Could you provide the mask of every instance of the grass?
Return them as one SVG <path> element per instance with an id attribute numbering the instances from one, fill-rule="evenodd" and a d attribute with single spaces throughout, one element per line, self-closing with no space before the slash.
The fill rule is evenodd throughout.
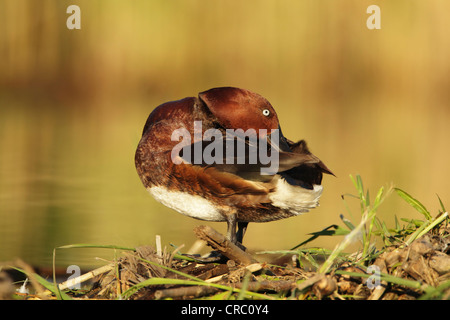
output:
<path id="1" fill-rule="evenodd" d="M 289 250 L 265 251 L 257 254 L 295 255 L 300 263 L 293 271 L 302 273 L 302 277 L 292 278 L 292 285 L 289 290 L 282 290 L 278 292 L 271 290 L 260 292 L 250 290 L 251 278 L 260 281 L 278 281 L 282 278 L 272 274 L 269 270 L 292 271 L 292 267 L 283 267 L 279 265 L 262 264 L 257 270 L 263 269 L 268 272 L 260 274 L 245 269 L 241 276 L 240 289 L 230 283 L 214 283 L 175 268 L 170 263 L 157 262 L 138 257 L 139 263 L 164 270 L 177 278 L 153 276 L 121 289 L 121 279 L 116 284 L 116 292 L 111 296 L 117 299 L 132 299 L 135 294 L 144 289 L 179 286 L 191 286 L 216 288 L 216 293 L 208 295 L 205 299 L 258 299 L 262 300 L 295 299 L 314 299 L 326 297 L 344 299 L 357 298 L 368 281 L 374 277 L 370 270 L 374 265 L 386 262 L 384 270 L 378 270 L 377 281 L 383 284 L 381 292 L 376 298 L 389 297 L 388 288 L 400 288 L 417 299 L 450 299 L 450 288 L 449 271 L 445 276 L 430 278 L 428 274 L 437 273 L 430 269 L 424 269 L 424 275 L 412 276 L 406 265 L 417 262 L 408 257 L 413 250 L 413 244 L 429 235 L 448 241 L 449 234 L 448 230 L 449 220 L 448 213 L 439 198 L 441 210 L 434 217 L 423 204 L 402 189 L 392 187 L 379 189 L 373 199 L 365 188 L 360 176 L 350 177 L 358 194 L 342 196 L 348 215 L 352 217 L 352 221 L 341 215 L 342 226 L 331 225 L 311 234 L 309 238 Z M 390 228 L 378 218 L 377 213 L 384 200 L 394 192 L 424 217 L 420 219 L 400 219 L 403 224 L 396 218 L 394 227 Z M 47 296 L 59 299 L 71 299 L 73 294 L 66 290 L 60 290 L 54 275 L 53 284 L 36 274 L 19 269 L 47 289 Z M 56 259 L 56 251 L 77 248 L 103 248 L 118 251 L 135 252 L 137 249 L 110 245 L 75 244 L 55 248 L 53 258 L 54 266 Z M 333 250 L 326 250 L 322 248 L 304 247 L 312 241 L 323 236 L 342 237 Z M 328 294 L 321 293 L 317 284 L 321 281 L 328 281 L 332 278 L 339 288 Z M 405 252 L 401 250 L 408 250 L 407 259 L 392 265 L 389 264 L 393 254 Z M 349 279 L 357 284 L 355 291 L 347 294 L 338 293 Z M 192 259 L 184 258 L 176 248 L 167 261 L 186 259 L 183 263 L 192 263 Z M 348 199 L 356 199 L 359 203 L 359 215 L 349 210 Z M 111 268 L 116 280 L 120 278 L 117 255 Z M 348 253 L 344 252 L 350 245 L 360 242 L 358 252 Z M 310 276 L 306 275 L 304 263 L 309 264 Z M 424 255 L 420 259 L 422 265 L 428 257 Z"/>

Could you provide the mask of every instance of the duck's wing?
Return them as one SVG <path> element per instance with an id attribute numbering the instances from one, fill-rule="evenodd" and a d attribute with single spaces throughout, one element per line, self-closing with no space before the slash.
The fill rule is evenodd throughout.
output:
<path id="1" fill-rule="evenodd" d="M 201 140 L 184 147 L 180 151 L 180 157 L 187 163 L 193 164 L 202 167 L 213 167 L 220 171 L 234 174 L 246 179 L 255 181 L 266 182 L 270 181 L 274 175 L 286 171 L 304 164 L 311 164 L 320 163 L 320 160 L 312 154 L 307 152 L 292 152 L 287 142 L 282 138 L 275 144 L 273 139 L 258 139 L 250 137 L 244 137 L 237 135 L 227 134 L 225 135 L 217 135 L 214 139 L 208 140 Z"/>

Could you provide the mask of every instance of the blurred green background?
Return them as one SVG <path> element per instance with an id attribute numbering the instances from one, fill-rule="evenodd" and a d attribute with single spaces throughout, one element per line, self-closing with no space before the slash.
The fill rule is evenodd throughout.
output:
<path id="1" fill-rule="evenodd" d="M 373 195 L 380 186 L 394 184 L 421 200 L 434 215 L 440 207 L 436 194 L 449 206 L 450 72 L 449 2 L 436 0 L 365 1 L 361 0 L 245 0 L 196 0 L 84 0 L 0 0 L 0 262 L 18 257 L 37 266 L 51 265 L 52 249 L 65 244 L 85 243 L 135 246 L 154 243 L 156 234 L 161 235 L 164 246 L 185 244 L 187 250 L 196 240 L 191 228 L 202 222 L 181 215 L 159 204 L 147 194 L 134 169 L 134 153 L 148 114 L 162 102 L 179 99 L 213 87 L 229 85 L 249 89 L 266 97 L 276 109 L 285 135 L 292 140 L 307 139 L 311 149 L 338 177 L 324 177 L 325 188 L 320 207 L 303 216 L 264 224 L 251 224 L 244 245 L 253 250 L 288 249 L 306 239 L 308 234 L 340 221 L 339 214 L 349 216 L 340 195 L 355 192 L 348 174 L 360 174 Z M 96 256 L 111 260 L 111 252 L 92 249 L 73 249 L 58 253 L 58 264 L 94 265 Z M 393 227 L 394 216 L 420 218 L 403 200 L 393 194 L 380 209 L 380 217 Z M 366 7 L 375 3 L 381 7 L 381 30 L 368 30 Z M 81 30 L 68 30 L 66 8 L 73 3 L 81 8 Z M 323 238 L 312 244 L 332 249 L 339 239 Z M 226 224 L 207 223 L 224 233 Z M 349 200 L 358 217 L 358 204 Z"/>

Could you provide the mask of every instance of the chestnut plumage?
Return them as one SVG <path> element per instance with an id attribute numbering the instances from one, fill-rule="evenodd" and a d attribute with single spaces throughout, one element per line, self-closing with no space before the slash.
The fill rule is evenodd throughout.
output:
<path id="1" fill-rule="evenodd" d="M 271 104 L 262 96 L 244 89 L 229 87 L 221 87 L 202 92 L 196 97 L 190 97 L 162 104 L 152 111 L 145 124 L 142 136 L 135 154 L 135 164 L 141 181 L 153 197 L 165 205 L 181 213 L 197 219 L 213 221 L 227 221 L 227 238 L 233 242 L 241 242 L 247 226 L 248 222 L 268 222 L 301 214 L 317 206 L 322 190 L 321 182 L 323 173 L 332 174 L 322 161 L 310 152 L 304 139 L 295 143 L 283 136 L 277 115 Z M 196 151 L 205 152 L 213 144 L 221 146 L 211 153 L 215 161 L 211 163 L 200 157 L 200 161 L 195 160 Z M 259 158 L 255 161 L 249 156 L 251 149 L 259 156 L 262 147 L 267 147 L 267 154 L 277 153 L 270 163 Z M 202 135 L 198 136 L 198 129 L 203 133 L 212 131 L 216 134 L 213 138 Z M 173 134 L 179 132 L 187 133 L 193 138 L 180 141 L 184 136 Z M 262 173 L 269 166 L 276 168 Z M 244 149 L 235 148 L 240 142 Z M 229 145 L 230 139 L 235 143 Z"/>

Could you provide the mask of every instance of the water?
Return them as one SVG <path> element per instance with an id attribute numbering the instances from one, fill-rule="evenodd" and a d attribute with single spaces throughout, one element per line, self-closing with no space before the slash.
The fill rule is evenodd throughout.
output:
<path id="1" fill-rule="evenodd" d="M 340 222 L 340 213 L 359 222 L 358 204 L 348 197 L 353 217 L 347 210 L 340 195 L 355 192 L 348 175 L 360 173 L 372 196 L 380 186 L 394 183 L 422 201 L 434 215 L 439 207 L 436 192 L 448 208 L 450 183 L 448 166 L 450 134 L 447 127 L 450 122 L 448 19 L 442 5 L 386 3 L 382 10 L 382 29 L 371 32 L 365 26 L 366 4 L 326 2 L 315 5 L 307 1 L 278 2 L 264 1 L 256 10 L 253 3 L 224 2 L 178 2 L 154 1 L 112 2 L 105 6 L 98 1 L 80 1 L 82 20 L 81 30 L 66 29 L 66 6 L 58 1 L 37 1 L 6 2 L 0 22 L 0 43 L 2 47 L 0 63 L 0 261 L 9 261 L 18 256 L 32 265 L 51 266 L 53 249 L 62 245 L 82 243 L 134 246 L 154 243 L 155 235 L 160 233 L 164 246 L 184 244 L 187 249 L 194 243 L 193 227 L 203 222 L 185 217 L 155 202 L 143 188 L 134 168 L 134 152 L 147 116 L 160 103 L 189 96 L 216 86 L 233 85 L 261 93 L 275 106 L 285 135 L 292 140 L 306 138 L 313 153 L 323 160 L 337 177 L 325 177 L 321 206 L 304 216 L 263 224 L 250 224 L 244 244 L 252 250 L 288 249 L 309 238 L 308 234 Z M 57 250 L 57 262 L 60 266 L 101 264 L 114 258 L 114 250 L 80 249 Z M 390 196 L 378 213 L 392 227 L 395 216 L 422 218 L 396 196 Z M 323 238 L 313 244 L 333 248 L 339 239 Z M 210 223 L 223 233 L 226 224 Z"/>
<path id="2" fill-rule="evenodd" d="M 52 265 L 53 248 L 69 244 L 87 243 L 101 245 L 136 246 L 146 244 L 153 245 L 157 234 L 162 235 L 163 245 L 170 247 L 184 244 L 186 250 L 195 242 L 193 227 L 203 222 L 183 216 L 159 204 L 148 195 L 135 172 L 134 163 L 134 152 L 149 110 L 137 103 L 125 110 L 120 108 L 113 111 L 101 108 L 82 110 L 47 108 L 26 103 L 15 105 L 14 110 L 1 108 L 0 171 L 0 262 L 19 257 L 33 265 L 44 266 Z M 320 207 L 303 216 L 265 224 L 251 224 L 245 240 L 246 245 L 253 250 L 289 249 L 307 238 L 307 234 L 336 223 L 340 225 L 339 214 L 343 213 L 350 218 L 340 197 L 343 193 L 355 193 L 350 181 L 345 175 L 345 164 L 338 162 L 339 156 L 335 155 L 326 162 L 337 173 L 337 178 L 329 176 L 324 177 L 325 188 Z M 88 266 L 102 264 L 114 258 L 114 249 L 57 249 L 57 264 L 64 267 L 73 264 Z M 390 222 L 393 218 L 392 209 L 402 217 L 415 214 L 398 199 L 389 199 L 386 205 L 385 218 Z M 373 195 L 380 185 L 373 185 L 374 175 L 364 176 Z M 314 244 L 333 247 L 338 239 L 324 239 Z M 347 198 L 355 213 L 354 219 L 358 218 L 357 202 Z M 225 223 L 207 223 L 225 233 Z M 348 168 L 361 166 L 356 159 Z M 315 149 L 327 153 L 318 144 Z M 380 179 L 387 179 L 385 172 Z M 403 173 L 396 175 L 401 180 Z"/>

